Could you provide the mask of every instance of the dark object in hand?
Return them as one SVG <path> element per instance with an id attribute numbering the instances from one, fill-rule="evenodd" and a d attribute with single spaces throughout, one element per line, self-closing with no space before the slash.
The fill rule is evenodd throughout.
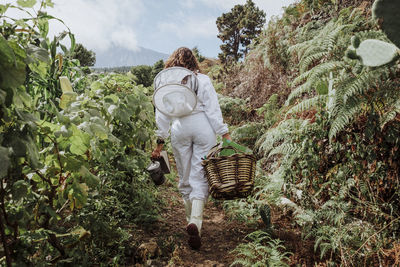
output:
<path id="1" fill-rule="evenodd" d="M 156 185 L 160 185 L 164 183 L 165 181 L 165 177 L 163 172 L 161 166 L 160 162 L 155 160 L 156 161 L 152 161 L 152 162 L 147 168 L 147 170 L 150 174 L 150 176 L 153 181 Z"/>
<path id="2" fill-rule="evenodd" d="M 170 173 L 169 159 L 168 158 L 166 151 L 161 151 L 160 156 L 159 158 L 152 158 L 152 162 L 151 163 L 147 168 L 147 170 L 150 174 L 150 176 L 153 181 L 156 185 L 160 185 L 164 183 L 165 182 L 165 178 L 164 174 L 166 174 Z"/>

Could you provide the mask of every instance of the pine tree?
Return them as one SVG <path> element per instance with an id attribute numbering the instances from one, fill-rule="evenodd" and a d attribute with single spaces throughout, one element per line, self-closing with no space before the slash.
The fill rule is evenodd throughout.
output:
<path id="1" fill-rule="evenodd" d="M 235 5 L 229 13 L 225 13 L 218 17 L 216 22 L 219 33 L 218 36 L 222 41 L 223 43 L 220 47 L 223 52 L 218 55 L 222 62 L 227 62 L 230 58 L 235 61 L 237 61 L 248 52 L 249 48 L 248 47 L 252 40 L 253 40 L 260 34 L 265 21 L 265 12 L 256 7 L 252 0 L 247 0 L 245 5 Z"/>

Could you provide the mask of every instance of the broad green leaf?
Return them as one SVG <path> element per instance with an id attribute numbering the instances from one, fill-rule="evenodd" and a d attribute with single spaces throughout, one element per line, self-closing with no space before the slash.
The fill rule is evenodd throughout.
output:
<path id="1" fill-rule="evenodd" d="M 15 201 L 19 201 L 19 200 L 27 195 L 29 185 L 23 180 L 18 180 L 13 184 L 12 191 L 13 198 Z"/>
<path id="2" fill-rule="evenodd" d="M 86 167 L 82 165 L 79 171 L 79 172 L 85 180 L 87 184 L 91 187 L 95 187 L 96 186 L 100 183 L 100 179 L 89 171 Z"/>
<path id="3" fill-rule="evenodd" d="M 73 183 L 71 187 L 68 192 L 68 198 L 69 198 L 71 202 L 70 207 L 73 211 L 74 208 L 80 208 L 85 204 L 86 204 L 88 193 L 88 186 L 84 183 Z"/>
<path id="4" fill-rule="evenodd" d="M 90 86 L 91 90 L 94 92 L 100 89 L 101 89 L 105 88 L 104 84 L 99 81 L 97 81 L 93 82 Z"/>
<path id="5" fill-rule="evenodd" d="M 61 218 L 50 206 L 46 206 L 45 209 L 45 210 L 49 215 L 57 220 L 59 220 Z"/>
<path id="6" fill-rule="evenodd" d="M 41 36 L 44 38 L 46 38 L 48 34 L 49 30 L 49 23 L 47 18 L 39 18 L 38 21 L 38 27 L 40 31 Z"/>
<path id="7" fill-rule="evenodd" d="M 19 136 L 15 136 L 11 141 L 9 144 L 12 149 L 13 156 L 18 157 L 23 157 L 26 155 L 27 151 L 27 149 L 25 143 Z"/>
<path id="8" fill-rule="evenodd" d="M 29 137 L 24 140 L 24 141 L 27 151 L 27 156 L 28 160 L 34 169 L 35 168 L 39 167 L 39 154 L 38 149 L 35 142 Z"/>
<path id="9" fill-rule="evenodd" d="M 78 157 L 65 156 L 63 159 L 63 160 L 65 163 L 65 169 L 68 171 L 75 172 L 79 171 L 82 165 L 83 164 L 81 160 L 78 159 Z"/>
<path id="10" fill-rule="evenodd" d="M 48 64 L 42 61 L 38 61 L 40 62 L 34 63 L 29 64 L 29 69 L 33 72 L 38 74 L 42 79 L 46 79 L 46 77 L 48 69 Z"/>
<path id="11" fill-rule="evenodd" d="M 58 137 L 62 135 L 64 137 L 68 137 L 72 135 L 72 131 L 68 131 L 68 130 L 65 125 L 62 125 L 60 129 L 60 130 L 54 132 L 54 134 L 57 138 Z"/>
<path id="12" fill-rule="evenodd" d="M 114 116 L 116 111 L 118 108 L 116 105 L 110 105 L 107 109 L 108 113 L 112 116 Z"/>
<path id="13" fill-rule="evenodd" d="M 87 150 L 87 148 L 79 137 L 74 137 L 74 135 L 71 139 L 71 141 L 70 152 L 76 155 L 84 155 Z"/>
<path id="14" fill-rule="evenodd" d="M 4 88 L 11 87 L 17 87 L 21 85 L 25 82 L 26 75 L 25 66 L 24 59 L 25 61 L 24 52 L 15 42 L 7 42 L 1 34 L 0 36 L 0 87 Z"/>
<path id="15" fill-rule="evenodd" d="M 43 48 L 33 45 L 29 45 L 26 51 L 27 54 L 29 59 L 27 60 L 30 61 L 35 62 L 39 61 L 47 63 L 50 61 L 48 51 Z M 30 63 L 32 62 L 28 62 Z"/>
<path id="16" fill-rule="evenodd" d="M 45 5 L 50 7 L 53 8 L 54 6 L 54 2 L 53 4 L 52 0 L 46 0 L 45 3 Z"/>
<path id="17" fill-rule="evenodd" d="M 75 125 L 71 125 L 71 130 L 73 131 L 73 135 L 70 139 L 71 144 L 70 149 L 71 153 L 75 154 L 76 155 L 81 155 L 85 154 L 85 153 L 89 147 L 90 140 L 91 136 L 79 130 Z"/>
<path id="18" fill-rule="evenodd" d="M 103 140 L 107 139 L 108 135 L 108 131 L 103 125 L 96 123 L 91 123 L 90 126 L 90 130 L 98 137 L 102 140 Z"/>
<path id="19" fill-rule="evenodd" d="M 27 8 L 31 8 L 36 4 L 36 0 L 17 0 L 17 4 L 22 7 Z"/>
<path id="20" fill-rule="evenodd" d="M 4 91 L 0 89 L 0 105 L 4 104 L 6 100 L 7 93 Z"/>
<path id="21" fill-rule="evenodd" d="M 109 95 L 105 97 L 104 98 L 105 101 L 110 100 L 115 104 L 117 104 L 119 101 L 119 97 L 117 96 L 118 95 L 113 94 Z"/>
<path id="22" fill-rule="evenodd" d="M 79 239 L 81 239 L 87 236 L 90 236 L 91 235 L 90 231 L 85 230 L 83 227 L 79 226 L 79 227 L 70 232 L 71 234 L 75 235 L 79 235 Z"/>
<path id="23" fill-rule="evenodd" d="M 73 89 L 69 79 L 65 76 L 60 76 L 62 77 L 59 77 L 60 82 L 60 86 L 62 90 L 63 93 L 69 92 L 73 92 Z"/>
<path id="24" fill-rule="evenodd" d="M 76 43 L 74 34 L 70 33 L 69 32 L 70 41 L 71 39 L 70 53 L 73 53 L 75 49 Z"/>
<path id="25" fill-rule="evenodd" d="M 0 179 L 6 176 L 8 172 L 8 168 L 9 168 L 11 164 L 9 156 L 9 152 L 8 148 L 7 148 L 0 146 Z"/>
<path id="26" fill-rule="evenodd" d="M 60 103 L 59 105 L 61 109 L 66 109 L 69 105 L 70 104 L 75 101 L 78 95 L 74 92 L 67 92 L 63 93 L 60 99 Z"/>
<path id="27" fill-rule="evenodd" d="M 0 14 L 4 14 L 7 10 L 9 8 L 10 4 L 6 4 L 6 5 L 1 4 L 0 7 Z"/>
<path id="28" fill-rule="evenodd" d="M 25 109 L 15 109 L 15 110 L 17 114 L 20 118 L 20 119 L 26 123 L 34 129 L 36 129 L 37 125 L 36 126 L 37 119 L 35 116 L 35 114 L 24 110 Z"/>
<path id="29" fill-rule="evenodd" d="M 32 100 L 30 95 L 28 94 L 23 90 L 20 89 L 22 88 L 16 88 L 14 89 L 13 102 L 17 108 L 22 109 L 24 109 L 25 106 L 29 108 L 31 108 L 32 104 Z"/>

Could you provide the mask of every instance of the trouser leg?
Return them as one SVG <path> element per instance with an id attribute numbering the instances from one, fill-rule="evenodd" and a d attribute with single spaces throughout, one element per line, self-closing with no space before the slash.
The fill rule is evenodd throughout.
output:
<path id="1" fill-rule="evenodd" d="M 192 190 L 189 197 L 191 200 L 196 199 L 207 201 L 209 193 L 209 188 L 207 180 L 202 164 L 202 159 L 215 144 L 216 142 L 216 137 L 214 132 L 210 129 L 209 131 L 203 131 L 201 136 L 195 137 L 193 145 L 193 153 L 191 159 L 191 168 L 190 172 L 189 181 Z"/>
<path id="2" fill-rule="evenodd" d="M 171 141 L 175 160 L 179 178 L 178 188 L 184 200 L 189 201 L 190 199 L 190 194 L 192 190 L 189 180 L 191 169 L 191 158 L 193 150 L 193 146 L 192 146 L 191 142 L 181 142 L 185 140 L 181 140 L 179 143 L 176 138 L 172 138 Z"/>

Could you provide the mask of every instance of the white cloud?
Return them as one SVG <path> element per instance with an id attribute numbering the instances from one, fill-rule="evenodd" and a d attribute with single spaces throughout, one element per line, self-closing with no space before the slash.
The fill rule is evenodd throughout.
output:
<path id="1" fill-rule="evenodd" d="M 194 0 L 181 0 L 181 2 L 180 2 L 183 7 L 186 8 L 190 8 L 190 9 L 194 7 L 195 5 L 195 4 Z"/>
<path id="2" fill-rule="evenodd" d="M 144 10 L 143 0 L 120 0 L 116 1 L 102 0 L 54 0 L 54 8 L 47 8 L 48 14 L 63 20 L 75 36 L 76 41 L 93 50 L 105 50 L 115 44 L 119 45 L 132 50 L 138 49 L 138 41 L 135 26 L 140 18 Z M 55 35 L 67 29 L 64 25 L 53 19 L 50 23 L 50 30 L 49 35 Z"/>
<path id="3" fill-rule="evenodd" d="M 206 38 L 215 37 L 218 33 L 214 17 L 204 18 L 186 17 L 182 17 L 176 21 L 162 22 L 158 24 L 158 27 L 161 32 L 168 33 L 172 36 L 177 36 L 180 40 L 191 38 Z"/>
<path id="4" fill-rule="evenodd" d="M 89 48 L 96 50 L 105 50 L 113 44 L 118 44 L 135 51 L 138 47 L 134 26 L 143 11 L 143 5 L 141 0 L 121 0 L 117 1 L 99 0 L 56 0 L 54 11 L 69 27 L 76 36 L 77 41 L 82 43 Z"/>
<path id="5" fill-rule="evenodd" d="M 283 11 L 282 6 L 287 6 L 295 2 L 297 2 L 300 0 L 278 0 L 280 1 L 274 0 L 253 0 L 256 6 L 265 11 L 268 20 L 271 16 L 283 14 L 282 13 Z M 219 8 L 225 12 L 230 11 L 235 5 L 240 4 L 242 5 L 246 3 L 246 0 L 201 0 L 203 3 L 210 7 L 217 7 Z"/>
<path id="6" fill-rule="evenodd" d="M 111 34 L 111 38 L 112 42 L 114 45 L 123 47 L 127 49 L 134 50 L 138 50 L 139 48 L 137 39 L 136 35 L 133 31 L 133 30 L 127 27 L 122 27 L 117 31 L 116 31 Z"/>

